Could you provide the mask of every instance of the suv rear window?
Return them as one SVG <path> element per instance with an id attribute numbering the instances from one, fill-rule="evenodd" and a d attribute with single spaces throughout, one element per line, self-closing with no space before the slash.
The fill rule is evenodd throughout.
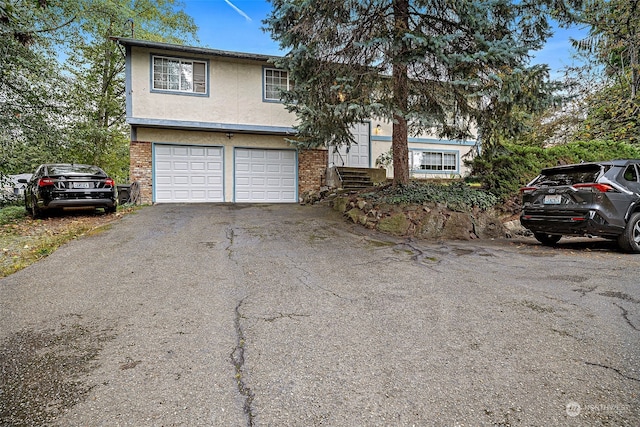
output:
<path id="1" fill-rule="evenodd" d="M 576 165 L 569 167 L 562 167 L 546 169 L 543 170 L 539 177 L 532 182 L 532 185 L 539 186 L 543 185 L 548 186 L 561 186 L 585 183 L 595 183 L 602 172 L 609 168 L 604 166 L 595 164 L 587 164 L 585 165 Z"/>
<path id="2" fill-rule="evenodd" d="M 70 165 L 61 164 L 59 165 L 51 165 L 47 167 L 48 175 L 52 176 L 67 175 L 96 175 L 105 176 L 104 172 L 99 168 L 95 166 L 89 165 Z"/>

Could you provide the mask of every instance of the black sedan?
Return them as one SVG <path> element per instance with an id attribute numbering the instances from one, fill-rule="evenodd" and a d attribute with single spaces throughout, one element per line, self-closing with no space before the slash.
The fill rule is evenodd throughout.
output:
<path id="1" fill-rule="evenodd" d="M 76 164 L 43 164 L 38 167 L 29 181 L 23 180 L 27 185 L 25 192 L 25 207 L 34 218 L 39 217 L 44 211 L 71 208 L 85 207 L 102 208 L 108 213 L 115 212 L 117 205 L 117 191 L 115 183 L 101 168 L 92 165 Z"/>

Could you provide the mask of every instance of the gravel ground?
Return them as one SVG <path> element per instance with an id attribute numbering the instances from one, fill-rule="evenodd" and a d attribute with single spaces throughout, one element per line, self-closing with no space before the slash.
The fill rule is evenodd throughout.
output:
<path id="1" fill-rule="evenodd" d="M 156 205 L 125 217 L 103 233 L 72 241 L 44 260 L 0 281 L 0 425 L 123 426 L 214 426 L 325 425 L 579 426 L 586 425 L 638 426 L 640 422 L 640 294 L 637 277 L 640 257 L 619 253 L 609 241 L 572 239 L 554 249 L 542 247 L 531 239 L 463 242 L 430 242 L 391 238 L 348 224 L 327 208 L 291 205 Z"/>

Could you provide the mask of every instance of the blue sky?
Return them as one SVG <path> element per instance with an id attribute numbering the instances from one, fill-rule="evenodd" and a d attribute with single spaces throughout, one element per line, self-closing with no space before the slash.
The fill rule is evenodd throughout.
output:
<path id="1" fill-rule="evenodd" d="M 186 6 L 186 12 L 193 17 L 199 28 L 200 46 L 224 50 L 275 55 L 281 55 L 278 44 L 270 38 L 270 35 L 262 31 L 263 21 L 271 9 L 271 4 L 265 0 L 183 0 Z M 561 29 L 556 30 L 554 37 L 548 41 L 545 48 L 535 54 L 534 63 L 545 63 L 549 65 L 552 71 L 552 77 L 559 78 L 563 67 L 575 64 L 572 56 L 574 52 L 569 43 L 569 37 L 581 38 L 586 34 L 584 30 L 574 28 L 569 30 Z"/>

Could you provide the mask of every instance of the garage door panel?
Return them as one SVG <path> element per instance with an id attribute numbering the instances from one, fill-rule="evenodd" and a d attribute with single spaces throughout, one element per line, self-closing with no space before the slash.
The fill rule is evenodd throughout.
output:
<path id="1" fill-rule="evenodd" d="M 189 170 L 189 166 L 188 162 L 180 161 L 174 161 L 171 168 L 174 171 L 187 171 Z"/>
<path id="2" fill-rule="evenodd" d="M 189 154 L 189 147 L 183 146 L 175 146 L 171 147 L 171 153 L 176 156 L 188 156 Z"/>
<path id="3" fill-rule="evenodd" d="M 252 149 L 236 148 L 234 157 L 235 167 L 235 185 L 234 194 L 236 202 L 268 202 L 272 203 L 291 202 L 296 202 L 296 188 L 297 184 L 296 173 L 296 154 L 295 150 L 259 149 Z"/>
<path id="4" fill-rule="evenodd" d="M 172 152 L 172 150 L 170 146 L 161 145 L 157 145 L 156 147 L 155 145 L 155 151 L 156 155 L 170 155 Z"/>
<path id="5" fill-rule="evenodd" d="M 223 179 L 223 148 L 216 147 L 170 145 L 159 144 L 154 146 L 155 201 L 160 203 L 181 202 L 224 202 Z"/>

